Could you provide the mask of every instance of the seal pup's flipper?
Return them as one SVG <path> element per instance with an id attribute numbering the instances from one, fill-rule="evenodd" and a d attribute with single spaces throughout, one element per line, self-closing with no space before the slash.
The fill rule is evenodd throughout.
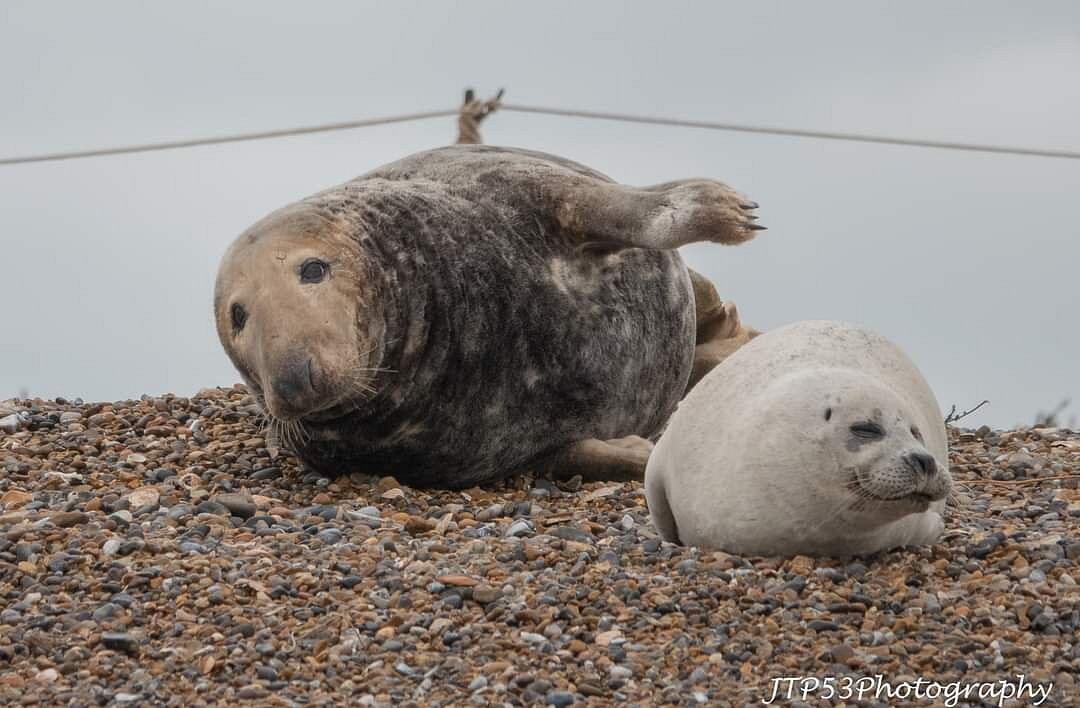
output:
<path id="1" fill-rule="evenodd" d="M 544 458 L 537 465 L 539 471 L 557 480 L 566 480 L 579 475 L 586 482 L 610 481 L 615 482 L 642 481 L 648 459 L 653 447 L 652 443 L 637 435 L 606 441 L 591 439 L 579 441 Z"/>
<path id="2" fill-rule="evenodd" d="M 665 541 L 681 545 L 677 525 L 672 512 L 664 486 L 663 474 L 659 464 L 655 466 L 645 478 L 645 489 L 650 517 L 654 525 L 660 533 L 661 538 Z"/>

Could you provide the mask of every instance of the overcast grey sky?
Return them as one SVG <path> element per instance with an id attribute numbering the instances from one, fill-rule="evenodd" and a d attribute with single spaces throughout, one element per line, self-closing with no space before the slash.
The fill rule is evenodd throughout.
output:
<path id="1" fill-rule="evenodd" d="M 0 6 L 0 156 L 286 127 L 456 106 L 466 85 L 486 95 L 502 85 L 510 102 L 816 129 L 1080 150 L 1080 4 L 1073 2 L 534 2 L 83 3 L 5 0 Z M 993 401 L 968 422 L 1010 427 L 1079 392 L 1080 266 L 1080 161 L 963 153 L 501 113 L 485 124 L 485 141 L 564 154 L 632 185 L 700 175 L 721 178 L 758 201 L 769 231 L 742 247 L 696 246 L 683 250 L 690 264 L 709 275 L 750 324 L 765 329 L 805 318 L 845 318 L 871 325 L 903 346 L 928 378 L 943 407 Z M 47 164 L 0 166 L 0 255 L 3 304 L 0 331 L 0 399 L 26 388 L 32 395 L 110 400 L 171 391 L 181 394 L 238 380 L 215 337 L 210 306 L 218 258 L 235 235 L 268 211 L 413 152 L 453 141 L 454 119 L 437 120 L 251 143 Z"/>

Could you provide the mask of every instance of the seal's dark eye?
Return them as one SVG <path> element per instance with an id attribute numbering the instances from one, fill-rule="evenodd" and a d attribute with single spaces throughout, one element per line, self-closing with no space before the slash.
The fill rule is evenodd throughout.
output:
<path id="1" fill-rule="evenodd" d="M 832 409 L 831 407 L 826 409 L 824 417 L 826 421 L 830 421 L 832 414 Z"/>
<path id="2" fill-rule="evenodd" d="M 301 282 L 306 283 L 317 283 L 323 281 L 329 273 L 329 265 L 323 261 L 316 259 L 309 259 L 303 263 L 300 270 Z"/>
<path id="3" fill-rule="evenodd" d="M 915 439 L 921 442 L 923 441 L 922 434 L 916 426 L 912 426 L 910 431 Z"/>
<path id="4" fill-rule="evenodd" d="M 868 421 L 860 423 L 851 426 L 850 431 L 857 437 L 868 439 L 876 439 L 884 436 L 884 430 L 876 423 Z"/>
<path id="5" fill-rule="evenodd" d="M 242 330 L 246 322 L 247 316 L 246 310 L 240 304 L 233 304 L 231 308 L 231 317 L 234 330 L 237 333 Z"/>

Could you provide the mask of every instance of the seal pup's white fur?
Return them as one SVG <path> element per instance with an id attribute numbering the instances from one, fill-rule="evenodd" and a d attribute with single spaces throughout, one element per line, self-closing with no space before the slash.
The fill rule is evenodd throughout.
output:
<path id="1" fill-rule="evenodd" d="M 932 543 L 943 532 L 942 510 L 950 487 L 945 426 L 936 398 L 915 366 L 897 346 L 875 333 L 857 325 L 828 321 L 807 321 L 789 325 L 756 337 L 707 374 L 679 405 L 648 463 L 645 486 L 651 517 L 665 540 L 747 555 L 857 555 L 896 547 Z"/>

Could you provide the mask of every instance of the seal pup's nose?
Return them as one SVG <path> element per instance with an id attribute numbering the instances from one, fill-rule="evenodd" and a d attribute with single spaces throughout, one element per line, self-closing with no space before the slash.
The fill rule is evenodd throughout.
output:
<path id="1" fill-rule="evenodd" d="M 933 456 L 925 452 L 914 452 L 907 455 L 907 460 L 914 470 L 923 477 L 928 478 L 933 477 L 937 471 L 937 467 L 936 462 Z"/>

